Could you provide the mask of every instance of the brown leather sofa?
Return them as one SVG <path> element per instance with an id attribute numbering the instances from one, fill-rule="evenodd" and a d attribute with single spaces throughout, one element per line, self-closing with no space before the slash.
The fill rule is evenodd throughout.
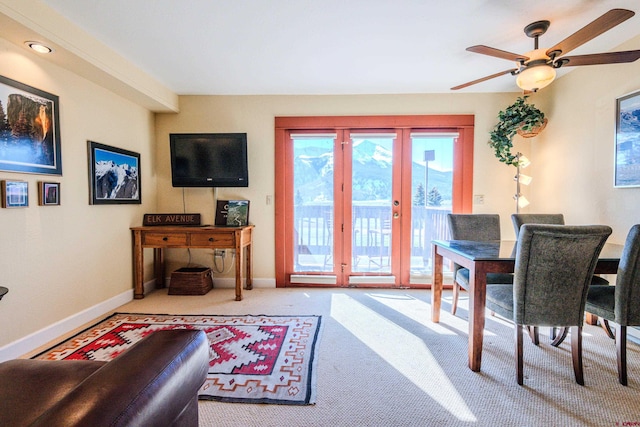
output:
<path id="1" fill-rule="evenodd" d="M 84 361 L 51 361 L 20 359 L 0 363 L 0 426 L 45 426 L 49 427 L 90 426 L 198 426 L 198 405 L 197 394 L 206 377 L 209 359 L 207 339 L 204 331 L 188 330 L 168 330 L 154 332 L 110 362 Z"/>

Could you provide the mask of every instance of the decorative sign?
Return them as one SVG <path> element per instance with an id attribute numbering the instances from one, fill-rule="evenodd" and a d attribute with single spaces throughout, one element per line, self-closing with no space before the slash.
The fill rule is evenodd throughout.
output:
<path id="1" fill-rule="evenodd" d="M 183 214 L 144 214 L 143 221 L 143 226 L 154 226 L 177 225 L 184 225 L 197 226 L 201 225 L 201 215 L 198 213 L 185 213 Z"/>

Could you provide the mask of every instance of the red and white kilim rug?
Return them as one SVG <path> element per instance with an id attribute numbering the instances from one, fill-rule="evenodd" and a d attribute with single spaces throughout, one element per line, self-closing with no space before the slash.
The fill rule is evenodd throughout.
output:
<path id="1" fill-rule="evenodd" d="M 316 369 L 318 342 L 321 326 L 321 316 L 279 316 L 165 315 L 117 313 L 33 358 L 48 360 L 67 360 L 78 359 L 108 361 L 115 358 L 134 343 L 154 331 L 166 329 L 201 329 L 207 334 L 210 346 L 210 366 L 207 378 L 199 393 L 199 399 L 233 402 L 307 405 L 315 403 Z"/>

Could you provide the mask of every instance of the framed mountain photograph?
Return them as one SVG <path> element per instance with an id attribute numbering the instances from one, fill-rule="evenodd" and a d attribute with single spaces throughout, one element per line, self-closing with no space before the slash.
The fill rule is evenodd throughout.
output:
<path id="1" fill-rule="evenodd" d="M 90 204 L 141 204 L 140 157 L 138 153 L 106 145 L 88 140 Z"/>
<path id="2" fill-rule="evenodd" d="M 617 100 L 616 117 L 615 162 L 614 187 L 640 187 L 640 91 L 618 98 Z"/>
<path id="3" fill-rule="evenodd" d="M 59 124 L 59 105 L 58 96 L 43 91 L 0 75 L 0 139 L 2 148 L 0 152 L 0 170 L 6 171 L 58 175 L 62 175 L 60 131 Z"/>

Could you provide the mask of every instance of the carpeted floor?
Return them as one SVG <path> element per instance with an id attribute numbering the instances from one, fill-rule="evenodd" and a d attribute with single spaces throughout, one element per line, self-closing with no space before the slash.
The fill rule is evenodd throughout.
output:
<path id="1" fill-rule="evenodd" d="M 617 383 L 615 345 L 599 327 L 585 326 L 583 344 L 586 386 L 575 384 L 568 339 L 558 348 L 550 347 L 545 329 L 538 348 L 525 338 L 525 386 L 518 386 L 515 379 L 513 330 L 509 322 L 487 316 L 482 371 L 476 374 L 467 368 L 467 346 L 466 297 L 462 295 L 457 317 L 449 314 L 450 293 L 445 292 L 441 322 L 434 325 L 430 320 L 430 292 L 420 290 L 324 289 L 257 289 L 246 291 L 244 301 L 235 302 L 232 289 L 215 289 L 203 296 L 168 296 L 164 289 L 120 307 L 117 311 L 198 314 L 272 313 L 277 314 L 309 313 L 323 316 L 323 331 L 319 352 L 316 406 L 295 406 L 199 402 L 200 426 L 537 426 L 611 426 L 638 425 L 640 421 L 640 348 L 631 342 L 628 351 L 629 387 Z"/>

